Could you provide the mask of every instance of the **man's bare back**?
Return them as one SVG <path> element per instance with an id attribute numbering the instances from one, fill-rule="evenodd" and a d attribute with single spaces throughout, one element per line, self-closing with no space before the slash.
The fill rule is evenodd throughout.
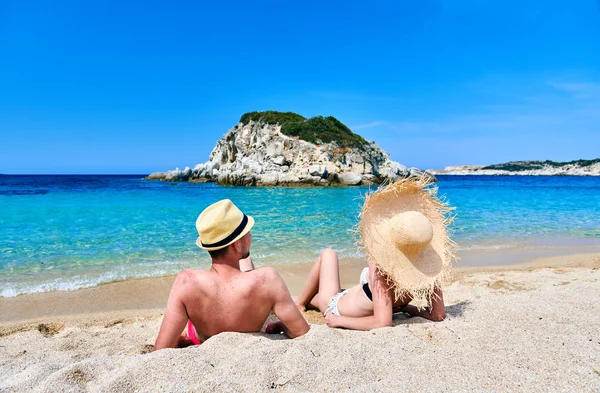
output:
<path id="1" fill-rule="evenodd" d="M 197 328 L 198 338 L 204 340 L 223 331 L 255 332 L 261 329 L 274 304 L 274 295 L 269 286 L 265 285 L 268 281 L 273 281 L 277 279 L 270 268 L 255 270 L 243 273 L 236 269 L 221 269 L 218 273 L 214 268 L 208 271 L 188 270 L 181 273 L 176 290 L 188 313 L 189 318 Z M 240 313 L 239 309 L 251 309 L 253 313 Z"/>
<path id="2" fill-rule="evenodd" d="M 274 268 L 264 268 L 242 272 L 240 268 L 240 261 L 248 257 L 252 238 L 249 229 L 246 233 L 220 251 L 211 253 L 213 261 L 210 270 L 185 270 L 179 273 L 172 287 L 163 321 L 154 349 L 170 348 L 177 347 L 180 342 L 180 336 L 189 318 L 195 328 L 197 337 L 201 342 L 221 332 L 231 331 L 236 332 L 259 332 L 271 311 L 282 321 L 270 327 L 270 332 L 283 332 L 292 338 L 306 333 L 309 327 L 294 303 L 285 284 Z"/>

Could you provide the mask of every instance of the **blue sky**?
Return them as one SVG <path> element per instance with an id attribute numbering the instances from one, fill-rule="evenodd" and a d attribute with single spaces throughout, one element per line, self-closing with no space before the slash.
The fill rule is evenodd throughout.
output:
<path id="1" fill-rule="evenodd" d="M 2 0 L 0 4 L 0 173 L 145 173 L 204 163 L 217 140 L 247 111 L 266 110 L 294 111 L 305 116 L 333 115 L 369 140 L 374 140 L 403 165 L 430 168 L 464 164 L 488 164 L 524 159 L 566 160 L 600 158 L 600 1 L 537 1 L 421 0 L 384 2 L 320 1 L 287 2 L 73 1 Z"/>

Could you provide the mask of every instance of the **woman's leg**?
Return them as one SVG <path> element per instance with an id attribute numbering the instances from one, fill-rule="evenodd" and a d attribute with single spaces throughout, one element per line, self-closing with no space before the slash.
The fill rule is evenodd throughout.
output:
<path id="1" fill-rule="evenodd" d="M 318 308 L 318 302 L 315 301 L 318 299 L 319 281 L 320 270 L 321 262 L 321 254 L 317 261 L 313 266 L 310 271 L 306 282 L 299 296 L 294 300 L 299 309 L 304 310 L 308 304 Z"/>
<path id="2" fill-rule="evenodd" d="M 297 307 L 303 308 L 309 305 L 318 308 L 323 313 L 326 309 L 331 297 L 341 291 L 339 276 L 339 266 L 337 254 L 333 249 L 324 249 L 321 253 L 317 261 L 310 271 L 307 281 L 304 286 L 300 295 L 296 300 Z"/>
<path id="3" fill-rule="evenodd" d="M 339 274 L 339 265 L 337 253 L 331 249 L 326 249 L 322 251 L 320 258 L 321 260 L 319 279 L 319 286 L 317 303 L 321 312 L 325 312 L 328 306 L 331 297 L 340 292 L 341 290 Z"/>

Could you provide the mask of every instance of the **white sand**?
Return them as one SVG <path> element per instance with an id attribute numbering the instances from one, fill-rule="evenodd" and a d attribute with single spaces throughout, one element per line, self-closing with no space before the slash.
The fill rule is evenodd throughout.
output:
<path id="1" fill-rule="evenodd" d="M 158 391 L 241 392 L 279 391 L 318 392 L 351 391 L 355 392 L 438 391 L 600 391 L 600 255 L 579 257 L 585 267 L 543 268 L 462 273 L 445 290 L 448 319 L 438 323 L 399 315 L 394 318 L 394 327 L 364 332 L 347 331 L 314 324 L 305 336 L 292 340 L 273 335 L 226 333 L 213 337 L 200 346 L 147 353 L 159 329 L 161 310 L 144 310 L 83 315 L 6 323 L 0 326 L 0 392 Z M 574 257 L 563 266 L 573 266 Z"/>

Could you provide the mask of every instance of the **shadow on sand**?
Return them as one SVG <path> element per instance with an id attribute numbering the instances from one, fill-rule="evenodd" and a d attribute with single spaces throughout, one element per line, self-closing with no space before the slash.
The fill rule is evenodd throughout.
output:
<path id="1" fill-rule="evenodd" d="M 404 324 L 415 324 L 427 323 L 432 322 L 424 318 L 420 317 L 413 317 L 403 312 L 400 312 L 393 314 L 392 325 L 396 326 Z M 469 301 L 464 301 L 451 305 L 447 305 L 445 308 L 446 315 L 454 318 L 458 318 L 462 316 L 467 308 L 472 303 Z"/>

